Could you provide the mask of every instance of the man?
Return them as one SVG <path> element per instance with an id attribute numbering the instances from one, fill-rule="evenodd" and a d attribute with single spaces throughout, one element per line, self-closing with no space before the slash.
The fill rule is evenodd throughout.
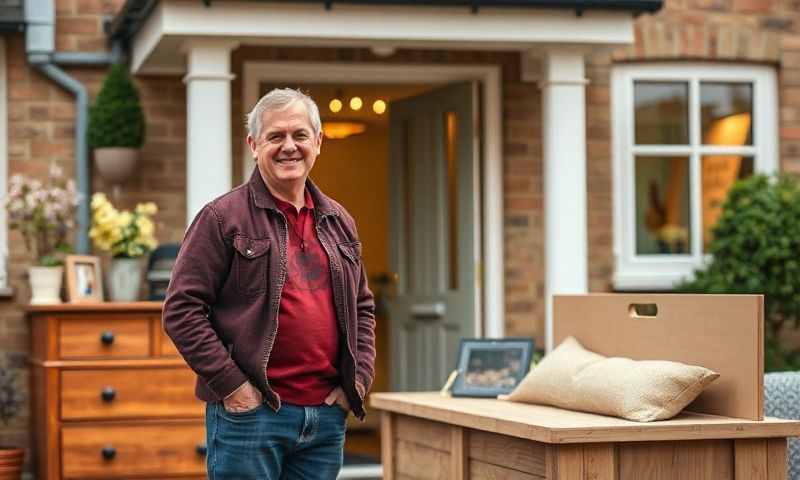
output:
<path id="1" fill-rule="evenodd" d="M 318 108 L 310 97 L 291 89 L 275 89 L 260 99 L 248 116 L 248 144 L 256 164 L 249 182 L 208 203 L 198 214 L 185 234 L 173 271 L 164 306 L 163 321 L 165 329 L 197 376 L 196 395 L 206 402 L 207 464 L 209 479 L 335 479 L 341 467 L 346 417 L 349 411 L 364 420 L 364 399 L 374 377 L 374 298 L 368 287 L 354 220 L 343 207 L 322 193 L 308 177 L 321 148 L 322 134 Z"/>

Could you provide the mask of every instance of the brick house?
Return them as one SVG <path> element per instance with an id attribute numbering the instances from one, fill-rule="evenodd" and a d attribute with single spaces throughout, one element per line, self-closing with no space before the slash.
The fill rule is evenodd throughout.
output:
<path id="1" fill-rule="evenodd" d="M 547 298 L 553 293 L 635 290 L 664 291 L 701 264 L 720 200 L 734 179 L 755 172 L 800 171 L 800 2 L 796 0 L 747 0 L 428 2 L 423 6 L 407 2 L 242 2 L 218 0 L 55 0 L 53 60 L 94 97 L 100 86 L 113 41 L 123 49 L 142 97 L 147 123 L 147 138 L 139 171 L 121 187 L 122 206 L 151 199 L 159 205 L 158 235 L 161 242 L 178 242 L 188 221 L 205 202 L 245 180 L 253 167 L 244 143 L 243 116 L 265 90 L 277 85 L 301 86 L 315 97 L 331 130 L 345 121 L 366 128 L 361 135 L 325 141 L 314 177 L 323 188 L 349 208 L 359 222 L 367 269 L 385 297 L 385 316 L 401 316 L 406 323 L 385 321 L 379 340 L 382 351 L 376 388 L 431 388 L 439 383 L 461 336 L 534 336 L 539 346 L 547 344 L 550 329 Z M 76 171 L 76 99 L 31 64 L 21 17 L 0 22 L 0 135 L 0 181 L 16 173 L 45 176 L 50 162 L 59 161 L 69 173 Z M 0 242 L 7 251 L 5 297 L 0 303 L 0 348 L 24 369 L 30 342 L 23 309 L 29 296 L 25 273 L 29 260 L 16 233 L 0 227 Z M 0 443 L 31 444 L 27 411 L 0 432 Z M 362 98 L 365 108 L 332 111 L 331 100 Z M 77 62 L 69 53 L 93 52 L 96 65 Z M 91 191 L 108 191 L 111 185 L 95 174 Z M 385 115 L 369 110 L 377 99 L 389 104 Z M 427 378 L 422 365 L 437 364 Z M 12 8 L 25 2 L 5 1 Z"/>

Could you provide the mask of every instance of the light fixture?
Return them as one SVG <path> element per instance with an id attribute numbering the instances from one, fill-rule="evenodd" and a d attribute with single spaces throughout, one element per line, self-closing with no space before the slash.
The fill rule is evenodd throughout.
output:
<path id="1" fill-rule="evenodd" d="M 337 98 L 333 98 L 329 103 L 329 107 L 330 111 L 334 113 L 338 113 L 342 108 L 343 106 L 342 101 Z"/>
<path id="2" fill-rule="evenodd" d="M 335 120 L 333 121 L 324 121 L 322 126 L 325 137 L 329 139 L 343 139 L 365 132 L 367 126 L 364 122 L 350 121 L 341 121 Z"/>
<path id="3" fill-rule="evenodd" d="M 361 109 L 363 105 L 363 102 L 361 98 L 357 96 L 353 96 L 350 100 L 349 104 L 351 109 L 355 111 L 357 111 Z"/>
<path id="4" fill-rule="evenodd" d="M 385 112 L 387 107 L 386 102 L 380 99 L 379 99 L 374 102 L 372 107 L 374 112 L 379 115 L 384 113 Z"/>

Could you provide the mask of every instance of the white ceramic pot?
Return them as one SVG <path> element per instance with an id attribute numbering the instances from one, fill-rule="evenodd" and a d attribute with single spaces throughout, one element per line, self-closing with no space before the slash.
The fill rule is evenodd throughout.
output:
<path id="1" fill-rule="evenodd" d="M 60 293 L 63 275 L 63 266 L 58 266 L 54 267 L 30 266 L 28 270 L 32 296 L 30 302 L 31 305 L 52 304 L 57 304 L 62 303 Z"/>
<path id="2" fill-rule="evenodd" d="M 110 295 L 111 301 L 122 302 L 130 302 L 139 300 L 139 291 L 141 280 L 141 267 L 139 258 L 112 258 L 111 262 L 110 283 L 111 290 Z"/>
<path id="3" fill-rule="evenodd" d="M 139 149 L 122 147 L 111 147 L 107 148 L 95 148 L 94 153 L 95 163 L 97 170 L 101 177 L 114 184 L 119 184 L 124 182 L 134 171 L 138 161 L 139 153 Z"/>

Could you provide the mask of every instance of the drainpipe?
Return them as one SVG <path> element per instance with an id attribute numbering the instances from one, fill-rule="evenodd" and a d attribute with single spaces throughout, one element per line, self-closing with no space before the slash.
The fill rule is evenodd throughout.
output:
<path id="1" fill-rule="evenodd" d="M 24 6 L 26 26 L 26 52 L 29 64 L 76 97 L 75 151 L 75 170 L 77 190 L 84 196 L 85 201 L 79 205 L 78 212 L 76 252 L 82 254 L 89 254 L 89 238 L 90 214 L 89 201 L 91 189 L 87 137 L 89 99 L 86 87 L 57 65 L 77 65 L 104 66 L 121 61 L 121 49 L 118 44 L 114 45 L 112 53 L 102 52 L 55 52 L 55 8 L 53 0 L 25 0 Z"/>

